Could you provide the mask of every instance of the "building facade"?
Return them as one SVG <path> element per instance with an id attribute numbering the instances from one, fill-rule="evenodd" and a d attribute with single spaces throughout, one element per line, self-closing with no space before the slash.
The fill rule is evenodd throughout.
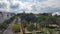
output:
<path id="1" fill-rule="evenodd" d="M 14 13 L 4 12 L 0 12 L 0 23 L 1 23 L 10 18 L 14 16 L 15 14 Z"/>

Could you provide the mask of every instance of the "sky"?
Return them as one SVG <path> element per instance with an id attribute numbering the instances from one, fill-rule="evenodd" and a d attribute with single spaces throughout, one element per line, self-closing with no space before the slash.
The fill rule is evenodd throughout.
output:
<path id="1" fill-rule="evenodd" d="M 27 13 L 31 13 L 29 12 L 36 13 L 45 13 L 43 12 L 48 13 L 56 12 L 54 13 L 59 12 L 60 12 L 60 0 L 0 0 L 0 11 L 7 12 L 11 12 L 20 13 L 24 11 Z"/>

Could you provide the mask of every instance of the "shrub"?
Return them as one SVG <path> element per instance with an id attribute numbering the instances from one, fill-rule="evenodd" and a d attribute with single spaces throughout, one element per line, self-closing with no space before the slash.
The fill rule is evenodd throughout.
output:
<path id="1" fill-rule="evenodd" d="M 60 34 L 60 32 L 58 33 L 59 34 Z"/>
<path id="2" fill-rule="evenodd" d="M 20 32 L 20 26 L 15 24 L 15 25 L 12 26 L 12 30 L 15 34 L 16 33 Z"/>
<path id="3" fill-rule="evenodd" d="M 47 34 L 45 31 L 41 30 L 41 33 L 43 34 Z"/>
<path id="4" fill-rule="evenodd" d="M 48 29 L 48 30 L 50 34 L 54 34 L 54 31 L 52 29 Z"/>
<path id="5" fill-rule="evenodd" d="M 37 30 L 37 29 L 33 24 L 29 24 L 31 25 L 28 25 L 27 30 L 30 31 Z"/>

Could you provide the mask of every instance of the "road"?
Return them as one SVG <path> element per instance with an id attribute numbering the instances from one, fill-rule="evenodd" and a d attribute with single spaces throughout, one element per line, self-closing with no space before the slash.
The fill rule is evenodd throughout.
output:
<path id="1" fill-rule="evenodd" d="M 9 24 L 8 28 L 5 30 L 3 34 L 13 34 L 13 32 L 11 30 L 11 26 L 15 23 L 16 19 L 10 24 Z"/>

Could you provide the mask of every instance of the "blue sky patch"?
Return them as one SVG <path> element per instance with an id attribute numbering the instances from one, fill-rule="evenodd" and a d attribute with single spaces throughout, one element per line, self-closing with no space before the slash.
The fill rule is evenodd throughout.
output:
<path id="1" fill-rule="evenodd" d="M 46 0 L 36 0 L 39 2 L 48 1 Z"/>
<path id="2" fill-rule="evenodd" d="M 25 2 L 29 2 L 29 0 L 19 0 L 17 1 Z"/>

